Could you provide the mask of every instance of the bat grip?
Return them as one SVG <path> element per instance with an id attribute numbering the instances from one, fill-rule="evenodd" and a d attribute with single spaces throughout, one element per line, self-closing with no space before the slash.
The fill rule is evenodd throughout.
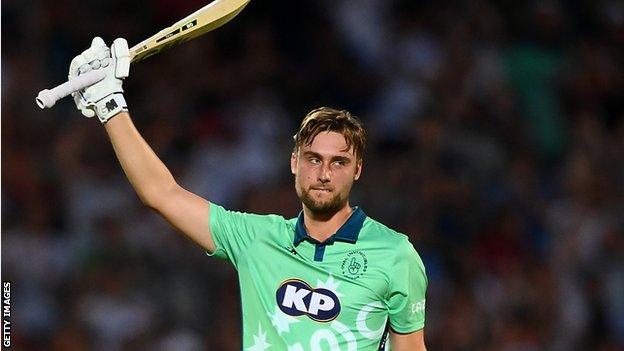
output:
<path id="1" fill-rule="evenodd" d="M 73 93 L 96 83 L 104 79 L 106 75 L 103 71 L 99 70 L 95 71 L 90 71 L 55 87 L 51 89 L 45 89 L 39 92 L 36 98 L 36 103 L 41 109 L 50 108 L 59 100 Z"/>

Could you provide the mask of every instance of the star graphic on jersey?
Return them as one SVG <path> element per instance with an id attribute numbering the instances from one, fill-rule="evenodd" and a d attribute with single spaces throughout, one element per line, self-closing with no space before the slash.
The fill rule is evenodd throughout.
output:
<path id="1" fill-rule="evenodd" d="M 259 322 L 259 326 L 258 335 L 253 335 L 254 343 L 254 345 L 246 349 L 246 350 L 251 351 L 263 351 L 267 349 L 272 345 L 268 343 L 266 339 L 266 332 L 264 332 L 263 333 L 261 324 Z"/>
<path id="2" fill-rule="evenodd" d="M 284 332 L 290 332 L 290 324 L 297 323 L 300 321 L 295 318 L 284 313 L 276 305 L 274 314 L 267 312 L 267 314 L 271 319 L 272 323 L 276 328 L 280 336 Z"/>
<path id="3" fill-rule="evenodd" d="M 338 286 L 342 283 L 335 281 L 332 274 L 330 272 L 328 280 L 324 282 L 319 279 L 317 279 L 317 284 L 316 288 L 323 288 L 332 291 L 337 297 L 341 297 L 345 295 L 338 292 Z"/>

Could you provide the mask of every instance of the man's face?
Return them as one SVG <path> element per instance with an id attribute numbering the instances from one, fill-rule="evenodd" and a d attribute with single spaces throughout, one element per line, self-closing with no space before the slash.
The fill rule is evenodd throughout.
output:
<path id="1" fill-rule="evenodd" d="M 362 168 L 361 162 L 358 162 L 353 152 L 353 148 L 346 150 L 347 144 L 342 134 L 335 132 L 321 132 L 314 139 L 311 144 L 300 147 L 297 153 L 293 153 L 291 157 L 291 170 L 295 177 L 295 185 L 298 197 L 308 209 L 315 213 L 325 215 L 332 215 L 347 205 L 353 182 L 359 178 Z"/>

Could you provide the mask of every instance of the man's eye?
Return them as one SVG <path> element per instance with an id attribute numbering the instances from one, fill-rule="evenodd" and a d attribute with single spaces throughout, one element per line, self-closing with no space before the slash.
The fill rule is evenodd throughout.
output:
<path id="1" fill-rule="evenodd" d="M 310 158 L 309 161 L 310 163 L 315 164 L 319 164 L 320 162 L 320 160 L 316 158 Z"/>
<path id="2" fill-rule="evenodd" d="M 334 165 L 337 166 L 344 166 L 346 164 L 345 161 L 334 161 Z"/>

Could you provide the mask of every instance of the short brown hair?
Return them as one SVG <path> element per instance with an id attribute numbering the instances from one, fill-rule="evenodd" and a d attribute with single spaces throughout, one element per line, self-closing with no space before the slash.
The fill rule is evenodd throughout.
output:
<path id="1" fill-rule="evenodd" d="M 353 149 L 355 155 L 358 161 L 362 160 L 365 147 L 366 135 L 365 131 L 360 120 L 349 112 L 345 110 L 338 110 L 327 107 L 320 107 L 309 112 L 304 118 L 300 126 L 298 131 L 294 136 L 294 152 L 297 152 L 299 148 L 305 145 L 310 145 L 318 134 L 322 132 L 337 132 L 344 136 L 347 146 L 347 150 Z"/>

